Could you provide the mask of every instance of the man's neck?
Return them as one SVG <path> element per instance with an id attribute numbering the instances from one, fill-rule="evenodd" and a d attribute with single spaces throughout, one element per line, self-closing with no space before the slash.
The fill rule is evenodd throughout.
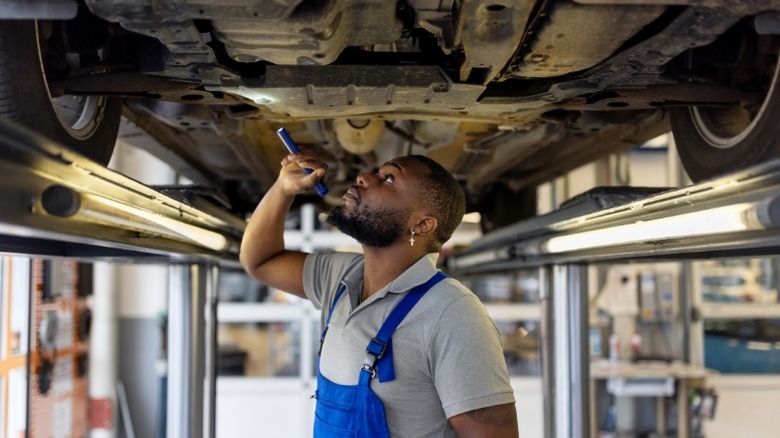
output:
<path id="1" fill-rule="evenodd" d="M 381 289 L 401 275 L 405 271 L 427 253 L 423 250 L 410 251 L 411 248 L 405 248 L 397 246 L 391 246 L 391 247 L 378 249 L 374 248 L 364 247 L 364 266 L 363 295 L 364 299 Z"/>

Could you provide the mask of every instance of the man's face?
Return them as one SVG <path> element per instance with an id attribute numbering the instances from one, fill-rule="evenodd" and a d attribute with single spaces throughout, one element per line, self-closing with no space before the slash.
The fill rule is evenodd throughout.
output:
<path id="1" fill-rule="evenodd" d="M 374 208 L 367 206 L 347 212 L 341 207 L 333 208 L 327 218 L 327 222 L 346 234 L 354 238 L 360 243 L 368 247 L 383 248 L 390 246 L 401 238 L 407 233 L 406 226 L 408 216 L 405 212 L 388 208 Z"/>
<path id="2" fill-rule="evenodd" d="M 400 158 L 389 161 L 374 174 L 360 174 L 355 183 L 344 196 L 342 205 L 333 209 L 328 216 L 327 222 L 367 247 L 385 248 L 405 237 L 409 232 L 409 219 L 414 207 L 418 187 L 416 173 L 421 171 L 422 163 L 410 158 Z"/>

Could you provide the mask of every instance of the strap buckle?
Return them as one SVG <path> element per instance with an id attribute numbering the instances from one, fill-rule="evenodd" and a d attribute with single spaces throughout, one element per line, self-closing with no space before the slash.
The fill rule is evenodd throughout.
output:
<path id="1" fill-rule="evenodd" d="M 361 366 L 362 370 L 372 373 L 372 377 L 376 375 L 375 367 L 379 359 L 383 357 L 387 347 L 387 343 L 374 338 L 372 338 L 367 347 L 363 365 Z"/>

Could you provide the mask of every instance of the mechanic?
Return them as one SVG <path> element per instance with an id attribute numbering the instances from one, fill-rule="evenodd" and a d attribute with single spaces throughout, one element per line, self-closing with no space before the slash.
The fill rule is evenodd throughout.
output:
<path id="1" fill-rule="evenodd" d="M 457 227 L 465 211 L 465 195 L 454 177 L 438 163 L 424 156 L 405 156 L 388 161 L 375 174 L 361 173 L 343 197 L 342 205 L 331 210 L 327 221 L 362 244 L 363 254 L 338 252 L 303 253 L 284 249 L 284 221 L 296 194 L 311 190 L 326 174 L 326 164 L 312 156 L 300 153 L 284 157 L 278 178 L 260 202 L 249 221 L 241 244 L 240 259 L 246 272 L 268 285 L 310 300 L 322 312 L 323 328 L 320 344 L 316 414 L 314 429 L 315 437 L 369 436 L 374 437 L 517 437 L 518 431 L 514 394 L 508 376 L 498 330 L 478 298 L 461 283 L 436 270 L 438 252 Z M 314 170 L 307 175 L 302 168 Z"/>

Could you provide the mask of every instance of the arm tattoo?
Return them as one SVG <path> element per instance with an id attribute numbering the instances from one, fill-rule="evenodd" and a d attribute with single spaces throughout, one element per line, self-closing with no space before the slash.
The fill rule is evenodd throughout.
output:
<path id="1" fill-rule="evenodd" d="M 491 424 L 498 427 L 514 426 L 516 423 L 516 411 L 513 404 L 506 404 L 474 410 L 467 413 L 474 421 L 485 424 Z"/>

